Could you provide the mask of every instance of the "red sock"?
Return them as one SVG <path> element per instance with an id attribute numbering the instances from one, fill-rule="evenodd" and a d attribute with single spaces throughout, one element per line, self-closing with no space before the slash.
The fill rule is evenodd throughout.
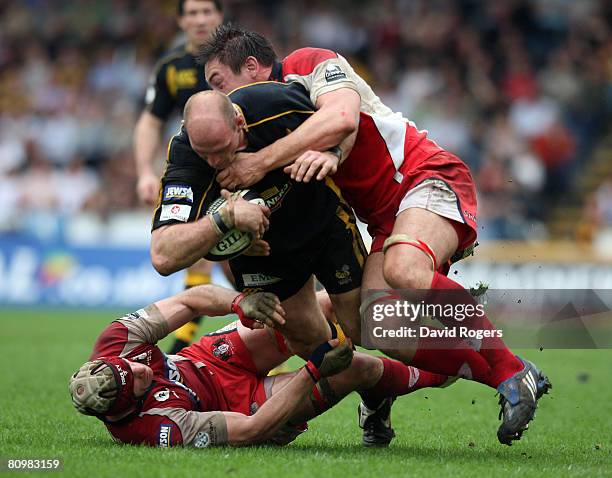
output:
<path id="1" fill-rule="evenodd" d="M 494 387 L 517 372 L 523 369 L 523 365 L 507 347 L 501 338 L 495 337 L 486 337 L 482 339 L 479 353 L 489 365 L 491 369 L 489 384 Z M 465 291 L 465 296 L 458 297 L 455 292 L 452 297 L 452 302 L 468 304 L 476 304 L 475 300 L 469 292 L 459 284 L 447 277 L 435 271 L 433 280 L 430 289 L 443 290 Z M 465 326 L 471 329 L 486 330 L 497 330 L 484 314 L 483 316 L 475 316 L 468 320 L 462 322 L 458 322 L 453 319 L 442 319 L 441 322 L 448 327 L 454 327 Z M 440 294 L 440 303 L 448 302 L 448 298 L 445 299 L 444 294 Z M 437 302 L 434 298 L 433 302 Z"/>
<path id="2" fill-rule="evenodd" d="M 365 391 L 360 392 L 361 397 L 368 408 L 377 408 L 369 405 L 379 404 L 384 399 L 388 397 L 394 397 L 408 394 L 419 389 L 427 387 L 438 387 L 442 385 L 447 381 L 448 377 L 444 375 L 433 373 L 408 366 L 400 362 L 386 358 L 381 358 L 384 368 L 382 376 L 374 387 Z"/>
<path id="3" fill-rule="evenodd" d="M 449 338 L 442 338 L 420 337 L 417 350 L 411 362 L 414 367 L 436 373 L 451 376 L 458 376 L 465 379 L 474 380 L 487 385 L 491 385 L 491 369 L 484 358 L 461 339 Z M 445 348 L 439 348 L 442 342 Z"/>

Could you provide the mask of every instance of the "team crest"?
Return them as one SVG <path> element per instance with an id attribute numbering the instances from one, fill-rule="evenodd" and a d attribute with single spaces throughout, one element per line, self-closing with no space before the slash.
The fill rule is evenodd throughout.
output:
<path id="1" fill-rule="evenodd" d="M 207 432 L 198 432 L 196 435 L 195 440 L 194 438 L 193 446 L 197 448 L 203 448 L 207 447 L 210 443 L 210 438 Z"/>
<path id="2" fill-rule="evenodd" d="M 213 355 L 221 360 L 226 361 L 233 355 L 232 344 L 225 338 L 221 338 L 213 343 Z"/>
<path id="3" fill-rule="evenodd" d="M 350 272 L 350 267 L 346 264 L 344 264 L 341 268 L 341 269 L 336 271 L 335 274 L 337 280 L 340 285 L 344 285 L 350 283 L 352 280 Z"/>

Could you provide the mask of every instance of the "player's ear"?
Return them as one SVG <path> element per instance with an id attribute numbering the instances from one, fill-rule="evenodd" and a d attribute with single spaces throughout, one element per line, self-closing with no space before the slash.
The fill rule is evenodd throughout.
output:
<path id="1" fill-rule="evenodd" d="M 234 118 L 235 126 L 239 129 L 243 128 L 246 123 L 245 119 L 242 114 L 241 114 L 237 108 L 234 108 L 235 112 Z"/>
<path id="2" fill-rule="evenodd" d="M 254 81 L 258 74 L 259 70 L 259 63 L 257 59 L 253 56 L 249 56 L 245 61 L 244 65 L 244 69 L 249 77 Z"/>

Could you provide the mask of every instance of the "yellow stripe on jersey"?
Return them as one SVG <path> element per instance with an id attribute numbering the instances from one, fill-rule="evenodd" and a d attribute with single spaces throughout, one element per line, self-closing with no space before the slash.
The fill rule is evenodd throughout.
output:
<path id="1" fill-rule="evenodd" d="M 213 176 L 211 181 L 203 196 L 201 201 L 200 202 L 197 213 L 196 218 L 197 219 L 200 217 L 201 211 L 206 198 L 212 186 L 215 182 L 216 177 L 217 173 Z"/>
<path id="2" fill-rule="evenodd" d="M 360 265 L 363 266 L 367 255 L 367 251 L 361 237 L 359 230 L 353 217 L 350 213 L 351 208 L 342 196 L 341 191 L 332 179 L 326 176 L 325 180 L 326 186 L 330 188 L 335 193 L 339 199 L 340 203 L 336 211 L 336 215 L 345 225 L 351 232 L 353 237 L 353 251 Z"/>
<path id="3" fill-rule="evenodd" d="M 246 125 L 247 129 L 250 128 L 257 126 L 264 123 L 278 118 L 286 115 L 294 113 L 308 114 L 312 114 L 315 112 L 312 110 L 289 110 L 282 113 L 277 114 L 263 119 L 251 124 Z"/>

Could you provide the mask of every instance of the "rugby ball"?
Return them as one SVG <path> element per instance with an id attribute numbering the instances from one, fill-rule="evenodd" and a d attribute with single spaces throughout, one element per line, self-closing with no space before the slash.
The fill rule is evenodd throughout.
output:
<path id="1" fill-rule="evenodd" d="M 204 258 L 216 262 L 231 259 L 241 254 L 250 247 L 252 240 L 252 235 L 248 232 L 241 231 L 235 228 L 233 228 L 225 234 L 209 252 Z M 253 204 L 265 205 L 265 201 L 261 198 L 257 192 L 253 190 L 240 190 L 238 192 L 242 198 Z M 219 197 L 211 204 L 207 210 L 207 214 L 212 214 L 222 208 L 227 202 L 225 198 Z"/>

